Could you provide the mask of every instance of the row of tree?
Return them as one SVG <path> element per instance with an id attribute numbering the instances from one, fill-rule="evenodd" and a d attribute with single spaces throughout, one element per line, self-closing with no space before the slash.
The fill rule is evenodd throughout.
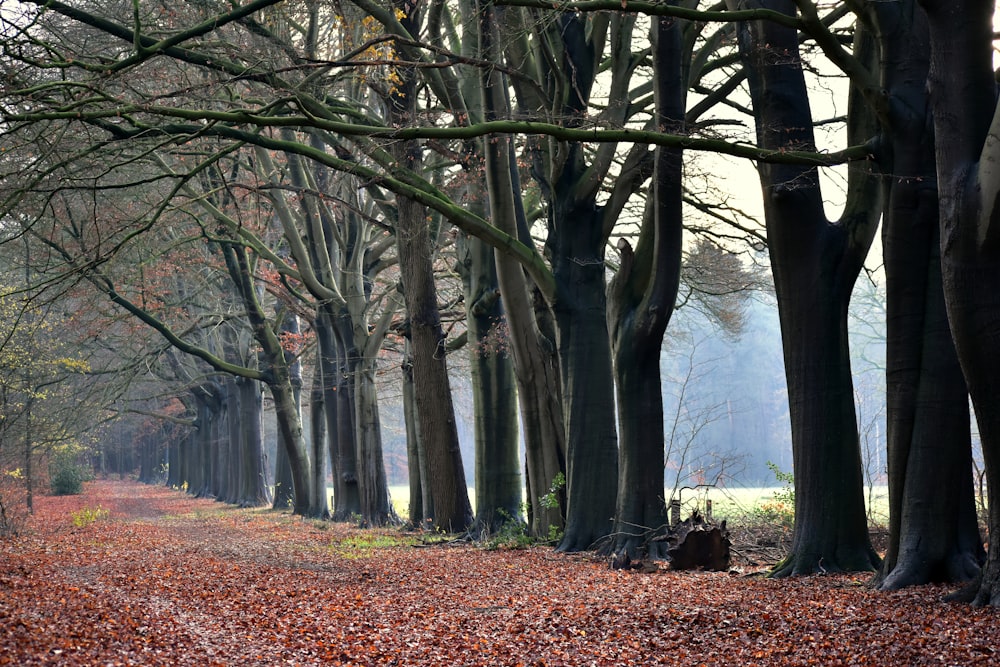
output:
<path id="1" fill-rule="evenodd" d="M 729 0 L 724 7 L 690 2 L 569 2 L 555 8 L 541 0 L 374 3 L 257 0 L 238 7 L 214 3 L 115 3 L 27 0 L 5 9 L 2 20 L 4 235 L 30 244 L 35 285 L 100 295 L 169 344 L 143 338 L 152 373 L 172 383 L 196 434 L 170 474 L 235 502 L 261 501 L 258 382 L 270 390 L 281 442 L 278 490 L 290 490 L 297 514 L 326 513 L 326 459 L 334 473 L 334 516 L 358 514 L 372 525 L 394 520 L 385 481 L 376 377 L 388 339 L 396 340 L 405 375 L 412 517 L 452 531 L 518 516 L 522 487 L 516 424 L 523 425 L 528 520 L 536 535 L 564 527 L 560 549 L 652 550 L 667 523 L 663 494 L 665 447 L 659 353 L 681 284 L 685 228 L 715 242 L 700 293 L 742 290 L 756 280 L 745 264 L 724 255 L 766 242 L 782 331 L 797 497 L 792 549 L 776 575 L 879 568 L 882 587 L 980 577 L 972 592 L 981 604 L 1000 600 L 1000 544 L 984 554 L 973 505 L 968 395 L 976 409 L 990 486 L 999 489 L 993 360 L 996 254 L 989 230 L 1000 180 L 993 175 L 992 2 L 846 2 L 823 6 L 804 0 Z M 848 301 L 881 222 L 887 292 L 887 376 L 891 541 L 883 562 L 869 544 L 847 329 Z M 691 153 L 722 153 L 755 160 L 763 192 L 764 231 L 689 184 L 698 164 Z M 476 519 L 466 490 L 447 370 L 449 317 L 462 308 L 476 404 Z M 818 150 L 808 84 L 825 76 L 831 62 L 850 83 L 841 150 Z M 819 168 L 848 162 L 842 213 L 828 219 Z M 311 362 L 312 438 L 305 440 L 301 409 L 304 361 Z M 756 138 L 749 145 L 730 116 L 752 118 Z M 719 321 L 734 321 L 731 303 Z"/>

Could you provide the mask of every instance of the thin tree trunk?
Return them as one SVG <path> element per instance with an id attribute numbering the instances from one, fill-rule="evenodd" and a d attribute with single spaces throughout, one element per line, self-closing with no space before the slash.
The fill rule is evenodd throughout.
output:
<path id="1" fill-rule="evenodd" d="M 409 341 L 405 341 L 404 361 L 401 368 L 403 379 L 402 396 L 406 438 L 409 490 L 409 512 L 410 524 L 414 526 L 424 526 L 433 518 L 433 502 L 428 493 L 427 481 L 426 458 L 423 453 L 423 447 L 415 401 L 411 358 Z"/>
<path id="2" fill-rule="evenodd" d="M 277 510 L 290 508 L 294 507 L 295 497 L 290 463 L 288 453 L 288 446 L 285 442 L 285 437 L 279 428 L 277 436 L 277 441 L 274 480 L 273 500 L 272 507 Z"/>
<path id="3" fill-rule="evenodd" d="M 429 493 L 433 499 L 434 525 L 449 532 L 463 531 L 472 525 L 473 517 L 465 478 L 449 379 L 432 262 L 433 251 L 424 207 L 409 198 L 397 197 L 397 218 L 396 239 L 411 341 L 415 400 L 427 463 Z M 401 82 L 390 96 L 390 118 L 394 125 L 405 126 L 411 122 L 415 111 L 415 72 L 407 69 L 399 71 Z M 398 141 L 393 144 L 394 155 L 400 164 L 413 171 L 419 171 L 422 150 L 415 141 Z M 407 29 L 417 30 L 416 6 L 408 5 L 401 21 Z"/>
<path id="4" fill-rule="evenodd" d="M 371 526 L 380 526 L 396 522 L 397 518 L 392 506 L 384 467 L 381 431 L 376 386 L 377 361 L 373 358 L 360 362 L 354 372 L 355 387 L 358 476 L 358 483 L 361 499 L 361 513 L 363 524 Z"/>
<path id="5" fill-rule="evenodd" d="M 311 451 L 314 463 L 313 468 L 313 484 L 326 502 L 327 494 L 326 462 L 328 445 L 327 425 L 325 411 L 324 381 L 321 366 L 321 354 L 317 354 L 312 383 L 309 394 L 309 407 Z"/>
<path id="6" fill-rule="evenodd" d="M 552 498 L 554 480 L 565 476 L 566 449 L 561 386 L 553 334 L 546 337 L 537 321 L 528 280 L 521 265 L 502 253 L 495 253 L 497 277 L 507 321 L 516 379 L 526 457 L 525 478 L 529 527 L 535 537 L 549 537 L 551 531 L 562 531 L 565 526 L 566 495 L 564 486 L 556 489 Z M 483 147 L 490 217 L 495 226 L 525 243 L 531 243 L 520 197 L 520 184 L 514 150 L 509 137 L 499 135 L 484 142 Z M 505 75 L 495 70 L 483 69 L 481 76 L 484 116 L 487 121 L 511 115 Z M 480 55 L 486 61 L 499 61 L 500 53 L 496 9 L 490 2 L 478 2 Z M 543 496 L 558 502 L 543 502 Z"/>
<path id="7" fill-rule="evenodd" d="M 459 243 L 459 272 L 463 278 L 474 412 L 476 525 L 479 531 L 493 532 L 509 521 L 520 521 L 522 492 L 520 470 L 515 387 L 506 323 L 498 291 L 493 249 L 479 239 L 463 236 Z"/>

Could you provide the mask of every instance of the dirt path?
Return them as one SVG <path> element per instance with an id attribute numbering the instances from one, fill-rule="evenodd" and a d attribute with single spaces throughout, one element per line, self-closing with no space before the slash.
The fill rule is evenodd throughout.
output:
<path id="1" fill-rule="evenodd" d="M 977 665 L 1000 664 L 999 612 L 939 602 L 943 589 L 930 586 L 887 595 L 868 590 L 862 578 L 828 576 L 776 582 L 715 573 L 619 572 L 585 558 L 559 556 L 546 549 L 492 552 L 464 547 L 417 548 L 400 532 L 365 533 L 342 525 L 308 521 L 266 511 L 238 510 L 166 489 L 125 482 L 103 481 L 88 485 L 82 497 L 40 498 L 30 536 L 0 544 L 0 665 L 700 665 Z M 84 526 L 74 526 L 74 513 L 101 506 L 110 516 Z"/>

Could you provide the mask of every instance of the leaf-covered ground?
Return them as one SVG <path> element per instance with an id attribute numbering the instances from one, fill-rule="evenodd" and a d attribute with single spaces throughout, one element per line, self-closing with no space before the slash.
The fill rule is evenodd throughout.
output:
<path id="1" fill-rule="evenodd" d="M 615 571 L 585 556 L 561 556 L 545 548 L 514 551 L 487 551 L 465 546 L 414 546 L 402 532 L 365 533 L 343 525 L 306 521 L 275 512 L 234 509 L 167 489 L 124 482 L 89 483 L 83 496 L 36 498 L 36 513 L 27 536 L 0 543 L 0 665 L 737 665 L 1000 665 L 1000 612 L 941 602 L 942 587 L 921 587 L 895 593 L 877 593 L 866 587 L 864 577 L 824 576 L 777 581 L 728 574 Z M 98 506 L 109 516 L 91 519 Z"/>

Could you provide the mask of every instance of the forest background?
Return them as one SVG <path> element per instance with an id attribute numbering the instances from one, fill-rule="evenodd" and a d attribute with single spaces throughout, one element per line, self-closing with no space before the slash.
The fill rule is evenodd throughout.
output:
<path id="1" fill-rule="evenodd" d="M 930 580 L 963 581 L 986 573 L 979 600 L 989 602 L 1000 579 L 1000 549 L 987 561 L 973 492 L 991 458 L 974 456 L 968 395 L 991 452 L 990 313 L 990 168 L 987 120 L 953 126 L 948 85 L 973 73 L 989 108 L 993 5 L 975 4 L 977 22 L 962 23 L 933 3 L 667 3 L 550 5 L 536 2 L 278 3 L 260 0 L 241 6 L 26 2 L 4 6 L 3 200 L 5 284 L 4 483 L 30 502 L 41 461 L 56 475 L 93 451 L 97 465 L 242 505 L 289 505 L 297 514 L 381 525 L 397 521 L 387 490 L 405 461 L 410 520 L 448 531 L 491 531 L 512 520 L 570 552 L 594 548 L 659 557 L 671 485 L 758 484 L 791 468 L 796 500 L 792 546 L 776 575 L 877 568 L 887 588 Z M 863 486 L 888 481 L 890 542 L 884 561 L 869 544 Z M 717 155 L 753 162 L 764 206 L 754 216 L 744 178 Z M 981 41 L 972 65 L 940 45 L 967 31 Z M 954 529 L 934 532 L 943 517 L 954 517 Z M 465 480 L 474 479 L 475 516 Z M 881 232 L 883 253 L 868 252 Z"/>

